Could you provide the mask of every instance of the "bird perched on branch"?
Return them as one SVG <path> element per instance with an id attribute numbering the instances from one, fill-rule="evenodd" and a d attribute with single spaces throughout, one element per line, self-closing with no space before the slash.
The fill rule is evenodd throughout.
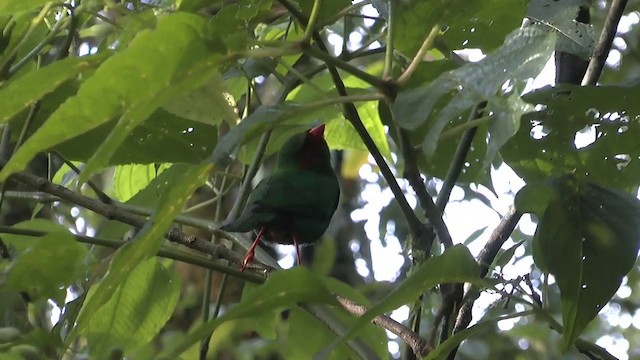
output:
<path id="1" fill-rule="evenodd" d="M 253 260 L 255 249 L 261 240 L 282 244 L 295 245 L 298 265 L 302 264 L 298 245 L 315 242 L 321 237 L 327 228 L 338 204 L 340 190 L 338 181 L 330 162 L 330 153 L 324 137 L 324 124 L 303 133 L 295 135 L 284 144 L 278 154 L 276 167 L 273 173 L 261 181 L 251 193 L 244 209 L 237 219 L 221 227 L 222 230 L 233 232 L 243 232 L 254 231 L 258 234 L 243 259 L 242 270 L 249 266 Z"/>

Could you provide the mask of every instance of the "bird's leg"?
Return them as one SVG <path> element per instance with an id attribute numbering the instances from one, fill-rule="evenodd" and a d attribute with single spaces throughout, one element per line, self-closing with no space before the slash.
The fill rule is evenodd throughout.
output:
<path id="1" fill-rule="evenodd" d="M 243 259 L 242 264 L 241 271 L 244 271 L 252 262 L 254 257 L 255 251 L 255 249 L 260 242 L 265 230 L 265 227 L 262 227 L 258 233 L 254 241 L 250 247 L 247 251 Z"/>
<path id="2" fill-rule="evenodd" d="M 296 238 L 294 237 L 293 236 L 293 240 L 295 247 L 297 258 L 297 266 L 301 266 L 302 263 L 301 258 L 299 247 L 299 244 Z"/>

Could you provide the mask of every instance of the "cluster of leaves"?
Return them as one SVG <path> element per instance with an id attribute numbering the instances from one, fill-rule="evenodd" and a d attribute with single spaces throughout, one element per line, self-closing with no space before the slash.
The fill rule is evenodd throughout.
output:
<path id="1" fill-rule="evenodd" d="M 450 171 L 466 130 L 476 129 L 459 175 L 452 181 L 490 185 L 491 166 L 504 160 L 528 185 L 516 197 L 517 211 L 538 214 L 539 222 L 531 248 L 537 268 L 557 278 L 561 308 L 535 302 L 535 293 L 518 297 L 528 311 L 489 315 L 474 327 L 459 331 L 431 349 L 412 349 L 430 359 L 445 357 L 471 335 L 494 328 L 499 320 L 529 316 L 546 321 L 563 336 L 562 351 L 569 351 L 577 341 L 582 351 L 592 350 L 578 337 L 612 297 L 635 262 L 640 242 L 640 203 L 628 193 L 640 187 L 640 147 L 633 136 L 638 130 L 640 108 L 633 95 L 638 87 L 612 86 L 586 87 L 564 85 L 523 94 L 527 81 L 538 75 L 556 50 L 590 55 L 593 45 L 593 27 L 573 21 L 582 1 L 560 4 L 555 1 L 371 1 L 356 5 L 344 0 L 304 1 L 243 0 L 230 2 L 197 0 L 112 2 L 99 0 L 57 4 L 42 0 L 18 1 L 0 0 L 0 123 L 5 124 L 0 180 L 6 187 L 12 178 L 73 205 L 66 207 L 55 202 L 50 219 L 32 219 L 4 228 L 0 288 L 6 329 L 0 332 L 0 356 L 19 359 L 38 352 L 54 358 L 68 350 L 99 358 L 121 354 L 135 358 L 190 358 L 226 325 L 250 318 L 245 327 L 274 342 L 286 341 L 288 346 L 269 349 L 287 358 L 307 358 L 312 354 L 333 358 L 388 358 L 387 336 L 370 320 L 415 301 L 437 285 L 463 283 L 500 292 L 506 281 L 481 279 L 482 269 L 465 245 L 450 246 L 440 255 L 420 260 L 389 292 L 372 301 L 358 287 L 328 277 L 329 269 L 313 272 L 305 268 L 275 272 L 266 279 L 166 245 L 164 239 L 196 190 L 211 187 L 217 195 L 214 220 L 223 219 L 222 196 L 235 186 L 230 166 L 234 160 L 253 165 L 254 154 L 273 153 L 290 135 L 319 122 L 327 123 L 326 137 L 330 147 L 358 156 L 342 174 L 355 174 L 370 151 L 389 185 L 398 184 L 389 169 L 415 168 L 427 177 L 444 179 Z M 179 329 L 182 333 L 162 332 L 180 308 L 181 280 L 171 261 L 155 258 L 158 253 L 248 280 L 240 303 L 229 306 L 221 316 Z M 12 310 L 21 303 L 18 293 L 44 311 L 49 300 L 64 312 L 51 329 L 30 323 Z M 42 153 L 57 154 L 67 162 L 50 177 L 29 178 L 27 167 Z M 76 236 L 79 227 L 61 220 L 60 212 L 74 213 L 73 206 L 82 207 L 82 218 L 98 236 Z M 487 56 L 480 62 L 465 64 L 449 49 L 480 48 Z M 338 57 L 322 41 L 326 34 L 340 34 L 344 44 Z M 336 296 L 371 307 L 357 316 L 341 307 Z M 182 216 L 183 222 L 216 233 L 217 224 Z M 112 255 L 88 250 L 81 242 L 118 248 Z M 576 148 L 576 137 L 590 130 L 595 135 L 588 145 Z M 499 255 L 497 265 L 507 264 L 521 242 Z M 91 182 L 112 170 L 113 176 L 100 190 Z M 411 219 L 422 219 L 410 209 L 403 216 L 417 241 Z M 257 260 L 278 267 L 264 250 L 259 250 Z M 381 16 L 362 15 L 362 5 L 372 5 Z M 33 208 L 33 217 L 43 217 L 43 205 Z M 346 40 L 358 33 L 363 41 L 355 45 Z M 404 194 L 395 192 L 397 204 L 408 203 Z M 562 327 L 552 320 L 557 311 L 562 313 Z M 521 19 L 527 17 L 535 24 L 520 28 Z M 272 134 L 266 149 L 262 147 L 266 132 Z M 438 226 L 427 206 L 428 223 Z M 402 158 L 417 151 L 418 159 Z M 134 227 L 133 241 L 124 242 Z M 142 225 L 131 219 L 142 214 Z"/>

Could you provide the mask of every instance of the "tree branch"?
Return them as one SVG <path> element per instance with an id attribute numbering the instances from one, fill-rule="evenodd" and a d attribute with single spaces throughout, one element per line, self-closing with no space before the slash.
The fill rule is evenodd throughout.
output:
<path id="1" fill-rule="evenodd" d="M 102 215 L 108 219 L 115 220 L 140 228 L 144 226 L 147 220 L 146 218 L 129 212 L 114 204 L 107 204 L 95 199 L 92 199 L 72 191 L 62 186 L 53 183 L 44 178 L 25 172 L 19 172 L 12 175 L 11 179 L 21 182 L 35 190 L 44 192 L 53 195 L 70 202 Z M 215 258 L 225 259 L 237 264 L 241 264 L 241 255 L 236 253 L 221 245 L 214 244 L 210 242 L 188 235 L 177 229 L 171 229 L 164 236 L 169 240 L 207 254 Z M 226 232 L 216 229 L 210 229 L 211 233 L 217 236 L 238 242 Z M 6 166 L 6 160 L 0 160 L 0 167 Z"/>
<path id="2" fill-rule="evenodd" d="M 480 265 L 481 269 L 480 277 L 485 277 L 491 264 L 506 241 L 514 230 L 521 217 L 523 214 L 519 212 L 513 206 L 503 218 L 499 224 L 494 230 L 482 251 L 479 255 L 477 261 Z M 476 299 L 468 299 L 461 307 L 458 312 L 453 332 L 456 333 L 467 328 L 472 319 L 471 310 Z M 449 355 L 448 359 L 454 359 L 458 348 L 456 346 Z M 468 289 L 464 295 L 466 296 L 470 293 Z"/>
<path id="3" fill-rule="evenodd" d="M 213 261 L 205 257 L 170 248 L 165 247 L 158 250 L 156 255 L 162 257 L 195 265 L 204 268 L 230 274 L 254 283 L 260 283 L 264 282 L 264 277 L 250 272 L 242 272 L 235 268 L 229 267 Z M 102 246 L 114 249 L 117 249 L 127 244 L 127 241 L 111 239 L 106 239 L 74 234 L 70 234 L 80 243 Z M 41 237 L 48 235 L 50 232 L 39 231 L 35 230 L 18 228 L 0 225 L 0 233 L 26 236 Z"/>
<path id="4" fill-rule="evenodd" d="M 600 76 L 612 45 L 620 19 L 627 4 L 627 0 L 613 0 L 608 14 L 605 20 L 603 28 L 591 58 L 582 82 L 583 86 L 595 85 Z"/>
<path id="5" fill-rule="evenodd" d="M 387 316 L 377 316 L 372 322 L 375 324 L 384 328 L 397 336 L 410 346 L 414 353 L 418 358 L 422 358 L 424 356 L 431 350 L 428 346 L 427 341 L 421 337 L 416 333 L 400 323 Z M 351 313 L 356 315 L 361 316 L 367 312 L 367 308 L 341 296 L 337 296 L 337 299 L 344 308 Z"/>

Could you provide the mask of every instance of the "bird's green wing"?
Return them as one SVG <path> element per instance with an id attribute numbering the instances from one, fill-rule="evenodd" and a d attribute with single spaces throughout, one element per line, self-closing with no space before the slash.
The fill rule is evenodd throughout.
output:
<path id="1" fill-rule="evenodd" d="M 339 196 L 339 185 L 334 174 L 325 175 L 293 169 L 283 169 L 277 171 L 263 181 L 254 189 L 247 203 L 247 208 L 252 209 L 256 214 L 285 213 L 293 214 L 299 217 L 320 218 L 330 218 L 337 207 Z"/>
<path id="2" fill-rule="evenodd" d="M 324 175 L 297 169 L 280 169 L 261 181 L 251 193 L 243 211 L 236 220 L 221 227 L 225 231 L 244 232 L 254 230 L 268 223 L 280 221 L 290 218 L 302 218 L 324 220 L 328 221 L 336 210 L 339 198 L 339 186 L 337 179 L 333 173 Z"/>

